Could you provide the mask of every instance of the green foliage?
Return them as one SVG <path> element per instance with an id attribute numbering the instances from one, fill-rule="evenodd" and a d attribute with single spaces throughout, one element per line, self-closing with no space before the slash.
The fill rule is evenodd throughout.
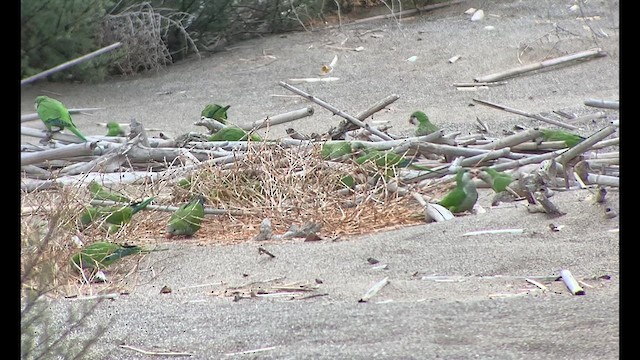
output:
<path id="1" fill-rule="evenodd" d="M 113 3 L 109 0 L 52 0 L 48 1 L 30 0 L 22 0 L 21 5 L 21 78 L 28 77 L 98 49 L 96 42 L 96 34 L 98 25 L 105 14 L 105 8 Z M 90 78 L 94 80 L 101 80 L 105 73 L 97 70 L 104 66 L 105 59 L 91 60 L 81 65 L 50 75 L 51 80 Z"/>

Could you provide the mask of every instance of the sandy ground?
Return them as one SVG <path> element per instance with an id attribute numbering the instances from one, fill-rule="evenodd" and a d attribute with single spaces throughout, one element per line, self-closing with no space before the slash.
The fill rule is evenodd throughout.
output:
<path id="1" fill-rule="evenodd" d="M 198 359 L 239 358 L 266 359 L 407 358 L 488 359 L 615 359 L 619 357 L 619 245 L 618 218 L 605 218 L 602 205 L 593 205 L 590 190 L 557 192 L 553 200 L 567 215 L 552 219 L 543 214 L 529 214 L 523 203 L 491 208 L 489 192 L 482 192 L 479 202 L 487 213 L 463 216 L 448 222 L 427 224 L 332 241 L 247 242 L 226 246 L 202 246 L 189 242 L 168 242 L 169 251 L 148 254 L 132 280 L 132 293 L 100 304 L 88 328 L 73 334 L 83 339 L 97 324 L 112 324 L 94 348 L 95 358 L 120 359 L 149 358 L 136 351 L 119 347 L 124 344 L 152 351 L 188 352 Z M 311 105 L 315 115 L 261 132 L 272 138 L 282 137 L 289 125 L 304 133 L 323 132 L 339 123 L 339 117 L 288 92 L 277 82 L 317 76 L 320 68 L 338 54 L 332 82 L 293 85 L 354 115 L 392 93 L 401 98 L 372 119 L 391 122 L 394 134 L 411 135 L 412 129 L 406 120 L 413 110 L 423 109 L 442 129 L 476 133 L 476 118 L 486 122 L 495 137 L 516 124 L 539 126 L 542 122 L 473 103 L 472 98 L 486 99 L 535 114 L 561 110 L 581 115 L 603 110 L 607 117 L 581 124 L 580 134 L 588 136 L 619 117 L 617 111 L 584 106 L 585 99 L 619 99 L 618 2 L 587 2 L 583 13 L 570 11 L 571 1 L 470 1 L 397 22 L 389 19 L 332 29 L 267 37 L 231 45 L 227 51 L 179 63 L 158 73 L 95 84 L 52 84 L 41 82 L 22 90 L 22 112 L 32 112 L 35 95 L 50 94 L 71 107 L 105 107 L 93 116 L 76 116 L 73 121 L 87 134 L 103 134 L 96 122 L 136 120 L 174 134 L 203 130 L 193 125 L 204 105 L 211 102 L 231 105 L 228 117 L 240 125 Z M 508 69 L 527 63 L 598 47 L 607 52 L 605 57 L 531 73 L 508 80 L 507 84 L 473 92 L 457 90 L 452 84 Z M 244 289 L 252 282 L 261 283 L 266 292 L 284 284 L 305 287 L 310 298 L 260 296 L 233 301 L 233 287 Z M 549 291 L 542 291 L 523 279 L 556 274 L 566 268 L 584 283 L 585 296 L 572 296 L 561 281 L 546 281 Z M 59 322 L 82 301 L 56 300 L 49 305 Z M 374 283 L 387 277 L 389 283 L 367 303 L 357 302 Z M 463 236 L 466 232 L 493 229 L 523 229 L 521 234 Z M 464 12 L 469 7 L 483 8 L 487 17 L 472 23 Z M 605 206 L 618 211 L 618 188 L 610 188 Z M 258 245 L 267 248 L 276 258 L 258 254 Z M 362 45 L 364 51 L 337 50 L 335 46 L 354 48 Z M 174 290 L 170 295 L 159 293 L 165 284 Z M 462 58 L 451 65 L 446 60 L 458 54 Z M 262 351 L 224 356 L 257 348 Z M 550 224 L 561 225 L 561 231 L 551 231 Z M 375 258 L 381 262 L 372 266 L 366 259 Z M 602 29 L 609 37 L 593 35 Z"/>

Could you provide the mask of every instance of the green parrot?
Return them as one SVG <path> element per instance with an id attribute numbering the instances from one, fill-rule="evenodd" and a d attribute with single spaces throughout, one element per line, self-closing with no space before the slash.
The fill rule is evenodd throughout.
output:
<path id="1" fill-rule="evenodd" d="M 134 254 L 147 253 L 153 251 L 144 249 L 138 246 L 130 245 L 122 245 L 104 241 L 94 243 L 84 248 L 72 256 L 70 262 L 73 267 L 78 268 L 85 268 L 102 269 L 112 264 L 123 257 Z"/>
<path id="2" fill-rule="evenodd" d="M 223 107 L 217 104 L 207 104 L 201 113 L 203 117 L 216 120 L 226 125 L 227 115 L 227 110 L 231 107 L 228 105 Z"/>
<path id="3" fill-rule="evenodd" d="M 478 198 L 477 188 L 472 180 L 472 175 L 468 169 L 460 169 L 456 175 L 456 187 L 448 193 L 437 204 L 443 206 L 453 213 L 458 213 L 471 210 L 475 204 Z"/>
<path id="4" fill-rule="evenodd" d="M 171 215 L 166 228 L 166 237 L 169 238 L 175 235 L 185 235 L 190 236 L 200 229 L 201 223 L 204 217 L 204 197 L 200 196 L 196 196 L 190 201 L 181 206 Z"/>
<path id="5" fill-rule="evenodd" d="M 41 120 L 42 120 L 48 131 L 50 137 L 54 132 L 58 132 L 67 129 L 86 142 L 87 140 L 83 134 L 77 129 L 72 120 L 68 109 L 58 100 L 45 96 L 37 96 L 35 102 L 36 110 Z M 59 129 L 53 130 L 54 127 Z"/>
<path id="6" fill-rule="evenodd" d="M 238 127 L 233 126 L 229 126 L 219 130 L 208 138 L 209 141 L 246 141 L 247 139 L 248 133 L 244 130 Z M 251 140 L 258 142 L 263 140 L 259 135 L 255 134 L 251 134 Z"/>
<path id="7" fill-rule="evenodd" d="M 127 197 L 119 193 L 112 191 L 106 189 L 96 181 L 92 180 L 88 185 L 88 189 L 92 195 L 93 199 L 100 200 L 108 200 L 118 202 L 124 202 L 129 203 L 131 200 Z"/>
<path id="8" fill-rule="evenodd" d="M 501 192 L 506 190 L 507 186 L 513 182 L 514 180 L 511 175 L 503 172 L 499 172 L 492 168 L 483 168 L 479 174 L 479 177 L 484 181 L 488 183 L 496 193 Z"/>
<path id="9" fill-rule="evenodd" d="M 322 144 L 321 151 L 321 155 L 323 159 L 328 160 L 335 160 L 341 158 L 341 157 L 351 153 L 353 151 L 352 149 L 351 142 L 338 140 L 336 141 L 327 141 Z"/>
<path id="10" fill-rule="evenodd" d="M 431 123 L 429 119 L 425 113 L 421 111 L 416 111 L 412 113 L 409 119 L 409 123 L 413 125 L 417 125 L 415 132 L 415 136 L 422 136 L 430 134 L 439 130 L 439 128 L 432 123 Z"/>
<path id="11" fill-rule="evenodd" d="M 104 219 L 105 224 L 107 224 L 109 233 L 115 233 L 124 225 L 130 222 L 133 215 L 146 207 L 154 198 L 153 196 L 142 201 L 133 202 L 124 206 L 110 206 L 90 207 L 86 208 L 80 216 L 80 223 L 82 227 L 85 227 L 95 220 Z"/>
<path id="12" fill-rule="evenodd" d="M 420 170 L 430 171 L 430 169 L 422 166 L 412 164 L 412 160 L 404 157 L 389 150 L 385 151 L 369 148 L 365 148 L 362 150 L 364 154 L 356 158 L 355 162 L 361 165 L 369 161 L 375 163 L 380 168 L 385 168 L 402 167 Z"/>
<path id="13" fill-rule="evenodd" d="M 114 122 L 116 121 L 112 121 L 107 123 L 107 132 L 106 136 L 112 136 L 110 137 L 121 136 L 126 136 L 125 132 L 119 124 L 120 123 Z"/>
<path id="14" fill-rule="evenodd" d="M 556 130 L 540 128 L 539 130 L 543 133 L 543 141 L 564 141 L 567 147 L 572 147 L 582 141 L 586 139 L 585 137 L 562 130 Z"/>

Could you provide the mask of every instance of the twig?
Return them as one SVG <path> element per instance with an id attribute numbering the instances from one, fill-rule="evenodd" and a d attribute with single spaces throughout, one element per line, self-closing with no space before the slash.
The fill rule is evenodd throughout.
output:
<path id="1" fill-rule="evenodd" d="M 582 59 L 586 59 L 594 57 L 601 57 L 606 56 L 606 53 L 599 48 L 583 51 L 573 54 L 551 59 L 536 63 L 526 65 L 493 74 L 474 78 L 474 81 L 481 82 L 492 82 L 522 74 L 528 72 L 541 69 L 547 67 L 553 66 L 567 62 Z"/>
<path id="2" fill-rule="evenodd" d="M 204 207 L 204 214 L 215 215 L 231 215 L 235 216 L 248 215 L 249 213 L 248 211 L 238 210 L 232 210 Z M 144 210 L 151 210 L 169 212 L 174 212 L 180 208 L 178 206 L 162 205 L 158 205 L 148 204 Z M 89 204 L 96 206 L 104 206 L 121 205 L 122 203 L 112 201 L 104 200 L 91 200 Z"/>
<path id="3" fill-rule="evenodd" d="M 549 289 L 548 287 L 541 283 L 535 280 L 529 278 L 525 278 L 525 282 L 526 281 L 536 286 L 542 290 L 544 291 L 548 291 Z"/>
<path id="4" fill-rule="evenodd" d="M 477 82 L 465 83 L 467 82 L 453 83 L 454 88 L 455 87 L 468 87 L 489 86 L 494 86 L 505 85 L 509 82 L 505 81 L 497 81 L 493 82 Z"/>
<path id="5" fill-rule="evenodd" d="M 161 352 L 149 351 L 131 346 L 127 345 L 120 345 L 121 348 L 133 350 L 141 353 L 147 355 L 151 355 L 172 356 L 193 356 L 193 354 L 185 352 Z"/>
<path id="6" fill-rule="evenodd" d="M 388 277 L 385 277 L 385 278 L 379 281 L 372 286 L 363 296 L 358 302 L 366 302 L 371 298 L 377 294 L 382 288 L 388 284 Z"/>
<path id="7" fill-rule="evenodd" d="M 272 350 L 276 348 L 276 346 L 271 346 L 273 347 L 268 347 L 252 350 L 248 350 L 239 352 L 231 353 L 226 353 L 225 356 L 231 356 L 238 355 L 251 354 L 259 352 L 267 351 Z"/>
<path id="8" fill-rule="evenodd" d="M 522 234 L 524 231 L 524 229 L 500 229 L 496 230 L 484 230 L 468 232 L 461 235 L 463 236 L 474 236 L 478 235 L 495 234 Z"/>
<path id="9" fill-rule="evenodd" d="M 275 258 L 276 256 L 268 251 L 262 247 L 260 247 L 258 248 L 258 252 L 261 256 L 261 254 L 265 254 L 272 258 Z"/>
<path id="10" fill-rule="evenodd" d="M 342 117 L 353 123 L 358 126 L 364 128 L 374 134 L 385 140 L 393 140 L 392 137 L 374 128 L 352 116 L 347 114 L 331 105 L 317 98 L 282 81 L 279 81 L 279 85 L 280 85 L 293 92 L 298 94 L 319 105 L 327 109 L 333 113 Z"/>
<path id="11" fill-rule="evenodd" d="M 572 130 L 578 129 L 578 127 L 557 120 L 546 118 L 538 114 L 527 113 L 527 112 L 495 103 L 489 101 L 477 99 L 471 99 L 474 101 L 484 105 L 502 110 L 520 115 L 538 120 L 549 123 Z"/>

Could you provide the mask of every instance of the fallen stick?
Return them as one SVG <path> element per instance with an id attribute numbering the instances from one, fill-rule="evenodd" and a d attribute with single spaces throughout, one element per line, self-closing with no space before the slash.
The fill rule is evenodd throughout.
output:
<path id="1" fill-rule="evenodd" d="M 225 353 L 225 356 L 231 356 L 238 355 L 251 354 L 266 351 L 272 350 L 276 348 L 276 346 L 271 346 L 273 347 L 267 347 L 258 349 L 242 351 L 238 352 L 230 353 Z"/>
<path id="2" fill-rule="evenodd" d="M 570 148 L 565 152 L 558 156 L 555 160 L 559 163 L 564 165 L 572 159 L 588 150 L 595 144 L 612 134 L 616 131 L 616 128 L 612 126 L 607 126 L 602 129 L 574 146 Z"/>
<path id="3" fill-rule="evenodd" d="M 37 74 L 27 78 L 21 80 L 21 86 L 25 85 L 48 76 L 55 73 L 91 59 L 102 54 L 110 51 L 120 47 L 123 43 L 117 42 L 115 43 L 70 61 L 64 63 L 53 68 L 49 69 Z"/>
<path id="4" fill-rule="evenodd" d="M 185 352 L 163 352 L 149 351 L 127 345 L 119 345 L 121 348 L 128 349 L 139 352 L 146 355 L 151 355 L 170 356 L 193 356 L 193 354 Z"/>
<path id="5" fill-rule="evenodd" d="M 67 143 L 83 143 L 84 141 L 75 135 L 64 133 L 58 132 L 54 132 L 51 138 L 59 141 Z M 44 138 L 47 136 L 46 131 L 29 127 L 21 126 L 21 135 L 29 136 L 39 138 Z"/>
<path id="6" fill-rule="evenodd" d="M 524 158 L 493 165 L 489 166 L 497 171 L 502 171 L 512 169 L 531 164 L 541 163 L 542 162 L 554 158 L 563 153 L 569 149 L 562 149 L 543 154 Z"/>
<path id="7" fill-rule="evenodd" d="M 584 295 L 585 291 L 580 286 L 569 270 L 564 269 L 560 272 L 562 280 L 573 295 Z"/>
<path id="8" fill-rule="evenodd" d="M 86 142 L 82 143 L 69 145 L 59 148 L 35 152 L 21 153 L 21 161 L 20 165 L 22 166 L 39 163 L 49 160 L 70 158 L 79 156 L 92 155 L 94 150 L 98 145 L 94 142 Z"/>
<path id="9" fill-rule="evenodd" d="M 497 141 L 474 147 L 481 149 L 488 149 L 495 150 L 506 147 L 512 147 L 527 141 L 535 139 L 543 136 L 543 132 L 534 128 L 535 129 L 528 129 L 512 135 L 499 139 Z"/>
<path id="10" fill-rule="evenodd" d="M 460 165 L 465 167 L 474 166 L 478 166 L 482 163 L 488 161 L 494 160 L 503 157 L 507 157 L 511 152 L 510 148 L 506 147 L 498 150 L 489 151 L 489 152 L 472 156 L 464 159 L 460 162 Z"/>
<path id="11" fill-rule="evenodd" d="M 393 140 L 393 138 L 386 134 L 376 129 L 354 117 L 317 98 L 282 81 L 279 81 L 279 85 L 280 85 L 289 90 L 300 95 L 313 102 L 327 109 L 333 113 L 342 117 L 353 123 L 358 126 L 363 128 L 385 140 Z"/>
<path id="12" fill-rule="evenodd" d="M 549 289 L 548 287 L 541 283 L 537 281 L 530 278 L 525 278 L 525 282 L 526 281 L 536 286 L 542 290 L 544 291 L 548 291 Z"/>
<path id="13" fill-rule="evenodd" d="M 75 108 L 71 109 L 68 109 L 69 113 L 72 114 L 77 114 L 85 112 L 91 112 L 100 110 L 104 110 L 106 108 Z M 32 113 L 28 114 L 25 114 L 21 115 L 21 122 L 26 122 L 40 119 L 38 114 L 36 113 Z"/>
<path id="14" fill-rule="evenodd" d="M 453 83 L 454 88 L 455 87 L 467 87 L 488 86 L 492 86 L 505 85 L 508 83 L 505 81 L 499 81 L 497 82 L 475 82 L 467 83 L 463 82 L 461 83 Z"/>
<path id="15" fill-rule="evenodd" d="M 604 118 L 607 116 L 604 112 L 596 112 L 598 113 L 589 114 L 577 117 L 573 119 L 572 118 L 572 122 L 579 123 L 577 122 L 582 122 L 592 120 Z"/>
<path id="16" fill-rule="evenodd" d="M 363 121 L 377 112 L 383 109 L 400 98 L 397 94 L 392 94 L 377 102 L 369 108 L 362 112 L 356 115 L 356 119 Z M 347 121 L 339 124 L 337 128 L 333 128 L 328 132 L 329 138 L 333 139 L 342 138 L 346 132 L 358 129 L 359 127 L 351 122 Z"/>
<path id="17" fill-rule="evenodd" d="M 599 48 L 588 50 L 572 54 L 535 63 L 524 65 L 497 73 L 474 78 L 474 81 L 479 82 L 491 82 L 500 80 L 518 75 L 540 69 L 576 60 L 585 59 L 596 57 L 601 57 L 606 56 L 606 53 Z"/>
<path id="18" fill-rule="evenodd" d="M 484 230 L 468 232 L 461 235 L 463 236 L 474 236 L 478 235 L 497 234 L 522 234 L 524 231 L 524 229 L 500 229 L 496 230 Z"/>
<path id="19" fill-rule="evenodd" d="M 292 121 L 306 117 L 308 117 L 314 114 L 314 107 L 306 107 L 301 109 L 300 109 L 277 115 L 271 117 L 267 116 L 265 119 L 256 121 L 251 125 L 246 125 L 240 127 L 245 131 L 254 130 L 269 126 L 272 126 Z"/>
<path id="20" fill-rule="evenodd" d="M 357 301 L 359 302 L 366 302 L 371 298 L 377 294 L 382 288 L 388 284 L 388 277 L 385 277 L 385 278 L 381 280 L 376 283 L 364 294 L 362 298 Z"/>
<path id="21" fill-rule="evenodd" d="M 519 144 L 513 147 L 514 150 L 519 151 L 554 150 L 563 149 L 567 148 L 565 141 L 550 141 L 546 142 L 528 142 Z"/>
<path id="22" fill-rule="evenodd" d="M 502 110 L 520 115 L 531 118 L 541 121 L 549 123 L 565 128 L 572 130 L 579 129 L 576 126 L 562 122 L 557 120 L 546 118 L 538 114 L 527 113 L 527 112 L 488 101 L 473 98 L 472 100 L 479 103 L 484 105 Z"/>
<path id="23" fill-rule="evenodd" d="M 594 107 L 613 109 L 619 109 L 619 101 L 606 100 L 598 99 L 589 99 L 584 101 L 584 105 Z"/>

